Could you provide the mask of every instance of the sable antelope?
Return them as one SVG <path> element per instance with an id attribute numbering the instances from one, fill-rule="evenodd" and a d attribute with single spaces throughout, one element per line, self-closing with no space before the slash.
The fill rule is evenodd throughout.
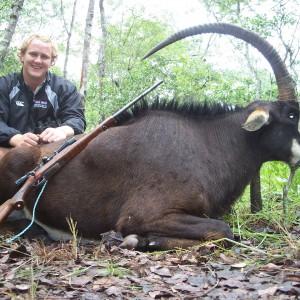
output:
<path id="1" fill-rule="evenodd" d="M 147 56 L 178 40 L 192 35 L 206 33 L 218 33 L 231 35 L 244 40 L 258 49 L 268 60 L 274 71 L 278 87 L 279 101 L 254 101 L 245 107 L 233 109 L 229 106 L 192 104 L 185 98 L 180 106 L 177 101 L 165 102 L 158 99 L 148 106 L 146 101 L 135 107 L 130 114 L 125 113 L 119 125 L 105 131 L 88 144 L 86 148 L 50 180 L 44 192 L 36 213 L 37 222 L 55 239 L 67 236 L 69 229 L 65 218 L 71 216 L 76 223 L 80 235 L 88 239 L 99 239 L 101 234 L 110 230 L 121 232 L 126 238 L 122 245 L 143 249 L 169 249 L 175 247 L 188 247 L 207 240 L 225 238 L 232 239 L 233 235 L 228 225 L 219 219 L 232 205 L 257 173 L 264 162 L 275 160 L 282 161 L 292 165 L 298 164 L 300 160 L 299 105 L 296 99 L 295 86 L 283 62 L 273 47 L 265 40 L 254 33 L 232 25 L 220 23 L 197 26 L 178 32 L 154 48 Z M 1 201 L 8 199 L 18 191 L 13 182 L 32 168 L 41 156 L 40 149 L 12 149 L 0 162 L 0 179 Z M 40 189 L 33 189 L 28 198 L 25 212 L 29 217 Z M 20 165 L 20 155 L 27 158 L 27 163 Z"/>

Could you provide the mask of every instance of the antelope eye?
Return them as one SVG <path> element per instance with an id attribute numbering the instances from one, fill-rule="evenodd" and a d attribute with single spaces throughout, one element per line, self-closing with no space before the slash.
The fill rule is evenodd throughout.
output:
<path id="1" fill-rule="evenodd" d="M 296 118 L 296 114 L 294 113 L 290 113 L 289 112 L 288 117 L 290 120 L 295 120 Z"/>

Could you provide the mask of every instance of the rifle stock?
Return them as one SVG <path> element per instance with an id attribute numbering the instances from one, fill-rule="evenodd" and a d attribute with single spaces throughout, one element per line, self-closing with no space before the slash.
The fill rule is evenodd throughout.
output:
<path id="1" fill-rule="evenodd" d="M 27 179 L 23 185 L 15 195 L 0 206 L 0 224 L 4 222 L 9 215 L 14 209 L 19 210 L 23 208 L 25 204 L 25 199 L 31 188 L 37 184 L 41 184 L 43 182 L 47 180 L 60 170 L 61 168 L 69 162 L 84 149 L 89 143 L 91 141 L 101 133 L 107 129 L 116 125 L 117 125 L 116 118 L 122 113 L 132 106 L 139 100 L 163 82 L 164 81 L 160 80 L 133 100 L 112 116 L 108 118 L 88 133 L 74 143 L 69 146 L 61 152 L 56 155 L 49 161 L 38 169 L 34 174 Z"/>
<path id="2" fill-rule="evenodd" d="M 4 222 L 13 210 L 19 210 L 23 208 L 25 204 L 24 200 L 23 200 L 29 192 L 31 187 L 33 186 L 37 179 L 33 176 L 27 179 L 26 182 L 12 198 L 7 200 L 5 203 L 0 206 L 0 224 Z"/>

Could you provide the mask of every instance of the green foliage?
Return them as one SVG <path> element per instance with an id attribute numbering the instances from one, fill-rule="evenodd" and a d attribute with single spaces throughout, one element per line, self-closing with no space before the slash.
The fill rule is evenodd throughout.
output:
<path id="1" fill-rule="evenodd" d="M 8 52 L 7 56 L 2 67 L 1 69 L 0 67 L 0 76 L 2 76 L 11 73 L 20 71 L 21 67 L 21 64 L 16 54 L 17 49 L 15 48 L 10 48 Z"/>
<path id="2" fill-rule="evenodd" d="M 184 101 L 189 98 L 198 101 L 219 101 L 237 104 L 245 104 L 255 99 L 256 85 L 251 75 L 240 71 L 221 70 L 215 65 L 206 61 L 204 52 L 205 48 L 201 38 L 197 37 L 178 42 L 153 55 L 145 60 L 140 60 L 151 48 L 165 38 L 170 29 L 161 23 L 140 19 L 136 19 L 132 17 L 121 26 L 114 25 L 108 28 L 109 36 L 105 42 L 106 50 L 106 60 L 105 77 L 101 79 L 102 88 L 99 87 L 98 65 L 92 65 L 89 71 L 88 86 L 86 100 L 86 114 L 88 118 L 89 128 L 96 126 L 102 120 L 118 110 L 141 92 L 159 79 L 163 79 L 164 83 L 159 89 L 160 93 L 170 98 L 175 97 Z M 265 88 L 266 99 L 274 98 L 273 92 Z M 262 76 L 269 82 L 267 75 L 262 71 Z"/>
<path id="3" fill-rule="evenodd" d="M 261 177 L 263 188 L 262 192 L 264 193 L 266 198 L 269 199 L 277 200 L 282 198 L 283 187 L 287 184 L 287 180 L 290 172 L 289 167 L 285 164 L 281 162 L 270 162 L 265 164 L 264 163 L 262 170 Z M 300 205 L 300 200 L 299 196 L 300 188 L 299 181 L 300 183 L 300 174 L 299 169 L 295 175 L 294 179 L 289 192 L 289 198 L 291 199 Z"/>
<path id="4" fill-rule="evenodd" d="M 59 37 L 59 34 L 64 33 L 62 22 L 60 15 L 60 10 L 62 1 L 58 0 L 49 1 L 35 0 L 30 0 L 25 3 L 21 12 L 18 24 L 19 29 L 20 27 L 22 39 L 26 36 L 37 32 L 41 32 L 46 34 L 49 32 L 49 28 L 52 28 L 51 32 L 55 31 L 55 35 Z"/>
<path id="5" fill-rule="evenodd" d="M 296 173 L 289 191 L 287 200 L 288 204 L 287 215 L 285 215 L 283 204 L 283 192 L 290 174 L 288 166 L 281 162 L 269 162 L 264 164 L 261 170 L 261 180 L 263 203 L 263 210 L 255 215 L 251 214 L 250 209 L 250 197 L 249 188 L 246 189 L 242 197 L 236 203 L 233 207 L 231 213 L 226 216 L 226 221 L 231 224 L 235 233 L 244 239 L 248 237 L 255 239 L 260 243 L 277 243 L 279 244 L 283 242 L 282 236 L 287 234 L 290 228 L 294 226 L 300 226 L 300 184 L 300 173 L 299 169 Z"/>
<path id="6" fill-rule="evenodd" d="M 158 23 L 141 19 L 129 18 L 129 20 L 120 26 L 113 25 L 108 27 L 109 36 L 105 42 L 106 52 L 105 78 L 99 78 L 98 70 L 99 66 L 98 64 L 90 66 L 86 99 L 86 112 L 90 127 L 97 125 L 99 121 L 115 112 L 134 98 L 141 92 L 153 84 L 159 78 L 163 78 L 162 64 L 156 65 L 151 65 L 149 61 L 141 61 L 141 55 L 144 55 L 148 49 L 145 45 L 149 44 L 154 45 L 153 36 L 160 40 L 165 33 L 164 28 Z M 100 80 L 102 85 L 100 90 Z"/>
<path id="7" fill-rule="evenodd" d="M 295 13 L 298 9 L 299 4 L 297 0 L 285 1 L 278 0 L 268 1 L 264 0 L 246 1 L 235 0 L 231 1 L 207 0 L 201 0 L 207 9 L 216 20 L 236 24 L 242 27 L 253 31 L 269 40 L 272 39 L 273 46 L 276 48 L 289 68 L 294 79 L 297 85 L 300 86 L 298 70 L 295 66 L 299 67 L 298 37 L 299 25 L 299 14 Z M 241 50 L 240 46 L 236 46 L 236 49 Z M 235 42 L 235 44 L 240 45 L 239 41 Z"/>
<path id="8" fill-rule="evenodd" d="M 0 24 L 1 24 L 8 21 L 10 15 L 11 9 L 11 5 L 12 5 L 14 1 L 12 0 L 7 0 L 5 1 L 0 1 Z"/>

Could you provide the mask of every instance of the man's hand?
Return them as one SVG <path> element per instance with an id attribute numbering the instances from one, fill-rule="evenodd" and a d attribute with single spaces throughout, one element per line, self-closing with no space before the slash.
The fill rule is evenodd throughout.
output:
<path id="1" fill-rule="evenodd" d="M 61 140 L 74 135 L 74 130 L 69 126 L 60 126 L 62 127 L 52 128 L 48 128 L 43 131 L 39 136 L 39 141 L 42 143 L 49 143 Z"/>
<path id="2" fill-rule="evenodd" d="M 13 147 L 22 146 L 26 145 L 29 146 L 36 146 L 39 142 L 39 136 L 35 134 L 29 132 L 22 135 L 23 134 L 18 134 L 14 136 L 9 140 L 9 144 Z"/>
<path id="3" fill-rule="evenodd" d="M 52 128 L 48 128 L 43 131 L 40 135 L 37 135 L 32 133 L 18 134 L 14 136 L 10 139 L 9 144 L 13 147 L 28 145 L 31 146 L 35 146 L 39 144 L 40 143 L 49 143 L 61 140 L 74 135 L 74 130 L 69 126 L 60 126 L 62 127 Z"/>

